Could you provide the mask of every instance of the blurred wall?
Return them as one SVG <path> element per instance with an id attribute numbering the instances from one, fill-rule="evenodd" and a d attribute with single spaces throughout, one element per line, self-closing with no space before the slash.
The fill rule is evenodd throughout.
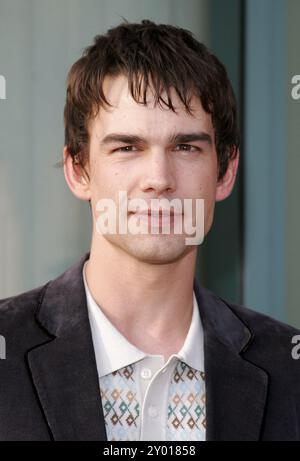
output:
<path id="1" fill-rule="evenodd" d="M 294 75 L 300 75 L 299 31 L 300 5 L 299 0 L 288 0 L 287 5 L 286 19 L 287 41 L 286 57 L 287 63 L 287 71 L 285 75 L 285 92 L 287 104 L 287 109 L 286 124 L 287 132 L 285 150 L 287 158 L 286 177 L 286 186 L 285 209 L 284 220 L 286 229 L 285 244 L 285 276 L 284 280 L 286 288 L 286 309 L 288 322 L 300 328 L 300 307 L 299 298 L 300 276 L 300 205 L 299 207 L 300 188 L 300 100 L 294 100 L 291 96 L 291 80 Z M 284 115 L 281 120 L 284 122 Z"/>
<path id="2" fill-rule="evenodd" d="M 284 257 L 285 252 L 284 243 L 285 234 L 284 211 L 285 207 L 284 198 L 286 183 L 286 154 L 285 145 L 286 139 L 285 112 L 286 96 L 285 76 L 287 71 L 285 62 L 286 34 L 286 25 L 284 21 L 285 2 L 278 0 L 248 0 L 246 11 L 245 86 L 245 124 L 244 131 L 245 147 L 244 151 L 245 163 L 245 236 L 244 285 L 245 303 L 252 307 L 283 320 L 286 318 L 285 306 L 286 290 L 284 279 L 285 272 Z"/>
<path id="3" fill-rule="evenodd" d="M 300 74 L 300 62 L 298 42 L 300 9 L 300 2 L 296 0 L 247 0 L 246 5 L 245 90 L 245 124 L 244 129 L 245 147 L 244 151 L 245 163 L 245 196 L 244 207 L 245 217 L 244 304 L 300 328 L 300 312 L 298 298 L 298 289 L 300 281 L 300 247 L 299 243 L 300 225 L 298 198 L 299 194 L 300 150 L 299 124 L 300 118 L 300 102 L 291 98 L 291 79 L 293 75 Z"/>

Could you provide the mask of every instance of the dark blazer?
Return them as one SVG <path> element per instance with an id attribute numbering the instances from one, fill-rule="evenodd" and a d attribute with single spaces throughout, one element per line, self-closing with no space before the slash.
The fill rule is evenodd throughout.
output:
<path id="1" fill-rule="evenodd" d="M 6 338 L 6 359 L 0 360 L 0 440 L 106 440 L 106 435 L 97 372 L 82 275 L 83 262 L 90 256 L 88 252 L 73 266 L 57 278 L 38 288 L 0 301 L 0 334 Z M 300 334 L 296 329 L 241 306 L 230 304 L 199 285 L 195 279 L 194 286 L 204 330 L 204 350 L 206 381 L 207 440 L 237 440 L 245 441 L 268 440 L 300 440 L 300 361 L 292 358 L 292 336 Z"/>

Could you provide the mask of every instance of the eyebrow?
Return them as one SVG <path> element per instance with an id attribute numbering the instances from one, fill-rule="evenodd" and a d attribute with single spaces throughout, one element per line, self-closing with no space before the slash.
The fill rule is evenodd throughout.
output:
<path id="1" fill-rule="evenodd" d="M 211 147 L 212 143 L 212 138 L 208 133 L 202 132 L 195 132 L 193 133 L 176 133 L 170 136 L 168 140 L 169 144 L 183 144 L 183 143 L 199 141 L 208 143 Z M 109 144 L 113 143 L 118 142 L 126 144 L 147 144 L 147 139 L 139 136 L 123 133 L 112 133 L 107 135 L 101 140 L 100 145 L 103 147 Z"/>

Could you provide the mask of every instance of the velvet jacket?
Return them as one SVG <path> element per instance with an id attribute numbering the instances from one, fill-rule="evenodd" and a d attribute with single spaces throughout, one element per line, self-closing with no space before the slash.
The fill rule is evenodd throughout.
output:
<path id="1" fill-rule="evenodd" d="M 79 261 L 54 280 L 32 290 L 0 301 L 0 333 L 6 340 L 6 358 L 0 360 L 0 440 L 53 440 L 57 441 L 94 440 L 103 441 L 107 440 L 93 345 L 82 273 L 83 263 L 90 257 L 88 252 Z M 194 287 L 204 331 L 204 356 L 206 379 L 206 438 L 210 441 L 300 440 L 300 361 L 292 357 L 292 338 L 300 333 L 297 329 L 240 305 L 234 305 L 222 299 L 203 287 L 195 279 Z"/>

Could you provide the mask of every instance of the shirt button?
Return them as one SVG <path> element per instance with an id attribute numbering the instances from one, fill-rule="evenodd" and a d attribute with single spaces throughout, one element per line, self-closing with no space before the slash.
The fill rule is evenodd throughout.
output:
<path id="1" fill-rule="evenodd" d="M 154 406 L 149 406 L 148 411 L 148 415 L 152 418 L 154 418 L 158 416 L 158 411 L 156 407 Z"/>
<path id="2" fill-rule="evenodd" d="M 149 368 L 146 368 L 142 369 L 141 373 L 141 377 L 145 379 L 147 379 L 151 378 L 152 374 L 151 370 Z"/>

